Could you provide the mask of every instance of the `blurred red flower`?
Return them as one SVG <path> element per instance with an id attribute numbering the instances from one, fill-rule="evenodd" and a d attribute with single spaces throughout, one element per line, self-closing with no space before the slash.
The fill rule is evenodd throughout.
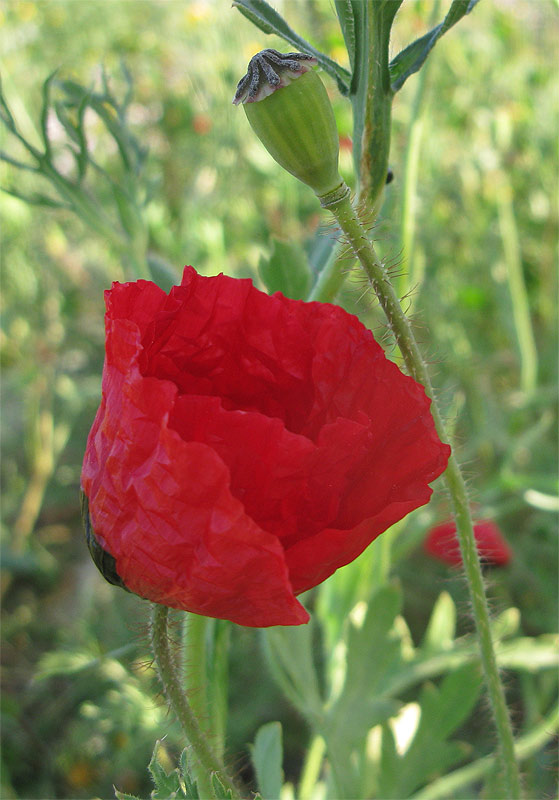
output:
<path id="1" fill-rule="evenodd" d="M 495 523 L 487 520 L 478 522 L 474 526 L 474 534 L 479 555 L 485 563 L 502 566 L 508 563 L 512 555 L 511 551 L 501 532 Z M 455 566 L 463 564 L 456 532 L 456 527 L 454 521 L 448 521 L 431 529 L 424 542 L 426 553 L 447 564 Z"/>
<path id="2" fill-rule="evenodd" d="M 321 582 L 339 568 L 355 559 L 380 533 L 415 508 L 429 502 L 429 483 L 444 471 L 451 449 L 437 438 L 424 388 L 398 370 L 358 319 L 335 305 L 291 300 L 278 293 L 270 297 L 254 288 L 250 280 L 201 276 L 187 266 L 181 283 L 167 294 L 150 281 L 116 284 L 106 294 L 106 356 L 103 374 L 102 401 L 88 439 L 81 484 L 89 503 L 90 521 L 97 544 L 116 561 L 116 572 L 128 589 L 155 602 L 251 626 L 302 624 L 309 616 L 295 596 Z"/>

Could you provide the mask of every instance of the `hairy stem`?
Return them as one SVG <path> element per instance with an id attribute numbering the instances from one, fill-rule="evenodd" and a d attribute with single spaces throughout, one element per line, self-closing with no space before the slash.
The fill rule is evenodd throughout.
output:
<path id="1" fill-rule="evenodd" d="M 152 604 L 151 643 L 159 675 L 169 703 L 179 722 L 200 768 L 196 773 L 200 797 L 210 798 L 215 796 L 211 786 L 211 775 L 216 773 L 225 787 L 230 790 L 233 800 L 241 800 L 242 796 L 231 777 L 227 773 L 222 762 L 215 754 L 210 746 L 202 729 L 183 690 L 169 642 L 168 625 L 168 608 L 157 604 Z"/>
<path id="2" fill-rule="evenodd" d="M 504 693 L 498 670 L 489 623 L 489 612 L 475 540 L 466 487 L 456 458 L 452 453 L 444 476 L 450 494 L 475 621 L 484 673 L 499 740 L 503 773 L 508 799 L 513 800 L 520 797 L 520 785 L 518 769 L 515 757 L 512 730 Z M 332 212 L 374 289 L 396 339 L 409 373 L 423 385 L 432 402 L 431 411 L 437 431 L 442 441 L 448 440 L 442 416 L 437 404 L 427 367 L 423 359 L 410 324 L 402 309 L 382 263 L 379 259 L 353 207 L 347 190 L 344 196 L 337 195 L 329 201 L 328 196 L 321 198 L 322 205 Z"/>

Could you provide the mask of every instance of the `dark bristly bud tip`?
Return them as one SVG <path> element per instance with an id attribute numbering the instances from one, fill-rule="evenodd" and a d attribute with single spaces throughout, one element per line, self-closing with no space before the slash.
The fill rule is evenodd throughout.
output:
<path id="1" fill-rule="evenodd" d="M 233 104 L 250 103 L 258 102 L 271 94 L 278 89 L 286 86 L 316 65 L 317 61 L 314 57 L 297 52 L 283 54 L 271 48 L 258 52 L 249 62 L 246 75 L 238 82 Z"/>

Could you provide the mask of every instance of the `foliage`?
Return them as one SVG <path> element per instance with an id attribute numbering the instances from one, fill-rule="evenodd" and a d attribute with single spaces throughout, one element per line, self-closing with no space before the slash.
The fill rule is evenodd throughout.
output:
<path id="1" fill-rule="evenodd" d="M 24 1 L 5 5 L 1 36 L 6 110 L 0 174 L 2 216 L 3 520 L 3 797 L 110 797 L 113 783 L 129 795 L 149 796 L 154 784 L 145 769 L 155 740 L 168 733 L 150 766 L 157 792 L 195 797 L 179 732 L 154 697 L 142 603 L 103 584 L 90 563 L 81 536 L 77 493 L 84 442 L 97 404 L 102 355 L 102 290 L 146 264 L 164 288 L 176 280 L 185 259 L 203 272 L 249 276 L 274 291 L 292 281 L 286 293 L 303 297 L 309 277 L 301 254 L 308 253 L 316 273 L 327 259 L 333 242 L 311 196 L 267 158 L 229 102 L 250 55 L 265 46 L 285 47 L 278 37 L 261 36 L 242 16 L 211 3 L 124 3 L 37 3 Z M 488 574 L 498 656 L 507 678 L 528 797 L 554 793 L 547 742 L 556 720 L 556 479 L 556 366 L 554 249 L 557 235 L 554 122 L 558 112 L 551 63 L 558 14 L 552 3 L 481 4 L 446 36 L 428 20 L 429 4 L 404 2 L 394 23 L 390 77 L 399 91 L 394 104 L 390 162 L 395 172 L 374 235 L 403 295 L 410 291 L 425 348 L 436 363 L 436 380 L 472 483 L 472 495 L 484 517 L 496 517 L 515 554 L 510 566 Z M 469 627 L 462 578 L 428 559 L 419 546 L 433 521 L 447 518 L 446 498 L 439 493 L 429 507 L 416 513 L 307 599 L 316 620 L 312 629 L 268 632 L 262 647 L 255 632 L 233 629 L 227 751 L 243 776 L 266 797 L 276 793 L 281 771 L 301 797 L 321 796 L 331 779 L 319 741 L 334 737 L 342 758 L 356 766 L 341 778 L 370 796 L 467 797 L 496 786 L 483 700 L 478 700 L 476 649 Z M 360 57 L 354 29 L 359 3 L 337 1 L 343 32 L 329 3 L 283 4 L 288 24 L 321 51 L 343 141 L 351 134 L 350 112 L 338 86 L 348 91 Z M 435 43 L 427 86 L 413 220 L 417 236 L 413 253 L 400 265 L 402 198 L 417 82 L 412 72 Z M 338 299 L 377 332 L 382 319 L 354 275 Z M 296 711 L 285 704 L 265 668 L 274 651 L 275 678 Z M 341 166 L 345 179 L 353 181 L 352 153 L 342 146 Z M 280 252 L 302 265 L 295 276 L 282 274 Z M 300 717 L 318 732 L 304 764 L 307 736 Z M 426 725 L 438 734 L 438 747 L 425 745 Z M 12 136 L 15 126 L 35 153 Z M 454 14 L 473 5 L 453 2 Z M 353 715 L 342 718 L 342 697 Z M 292 651 L 305 660 L 293 669 Z M 254 741 L 250 766 L 245 742 Z M 260 13 L 265 4 L 242 2 Z"/>

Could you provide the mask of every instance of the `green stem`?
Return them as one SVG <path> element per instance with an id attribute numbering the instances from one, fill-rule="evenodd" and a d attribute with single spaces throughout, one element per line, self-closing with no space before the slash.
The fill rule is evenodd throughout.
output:
<path id="1" fill-rule="evenodd" d="M 489 614 L 480 565 L 475 542 L 466 486 L 455 456 L 451 454 L 445 474 L 445 478 L 453 507 L 459 541 L 473 609 L 485 678 L 500 745 L 504 776 L 508 797 L 513 800 L 520 797 L 520 784 L 517 764 L 514 753 L 514 741 L 506 701 L 497 666 L 489 622 Z M 442 416 L 435 398 L 429 374 L 416 341 L 410 324 L 402 309 L 382 263 L 379 259 L 351 203 L 348 189 L 343 197 L 339 193 L 329 201 L 328 195 L 321 199 L 322 205 L 332 212 L 369 279 L 383 308 L 410 374 L 423 385 L 432 402 L 431 410 L 436 429 L 442 441 L 448 441 Z"/>
<path id="2" fill-rule="evenodd" d="M 338 241 L 333 248 L 329 258 L 320 273 L 307 299 L 309 301 L 333 302 L 344 283 L 346 270 L 349 265 L 347 255 L 344 251 L 343 245 Z"/>
<path id="3" fill-rule="evenodd" d="M 231 793 L 232 800 L 241 800 L 242 796 L 231 777 L 227 773 L 223 764 L 217 757 L 210 746 L 193 711 L 192 706 L 183 691 L 173 655 L 169 646 L 168 623 L 168 608 L 157 604 L 152 605 L 151 642 L 156 664 L 168 701 L 180 724 L 197 761 L 201 768 L 197 773 L 197 779 L 202 776 L 203 784 L 199 786 L 200 796 L 206 798 L 215 797 L 211 784 L 211 774 L 217 774 L 223 784 Z"/>
<path id="4" fill-rule="evenodd" d="M 208 618 L 192 613 L 186 613 L 184 621 L 183 641 L 184 661 L 186 684 L 189 699 L 192 710 L 205 734 L 210 735 L 210 722 L 208 712 L 207 691 L 206 633 Z"/>

